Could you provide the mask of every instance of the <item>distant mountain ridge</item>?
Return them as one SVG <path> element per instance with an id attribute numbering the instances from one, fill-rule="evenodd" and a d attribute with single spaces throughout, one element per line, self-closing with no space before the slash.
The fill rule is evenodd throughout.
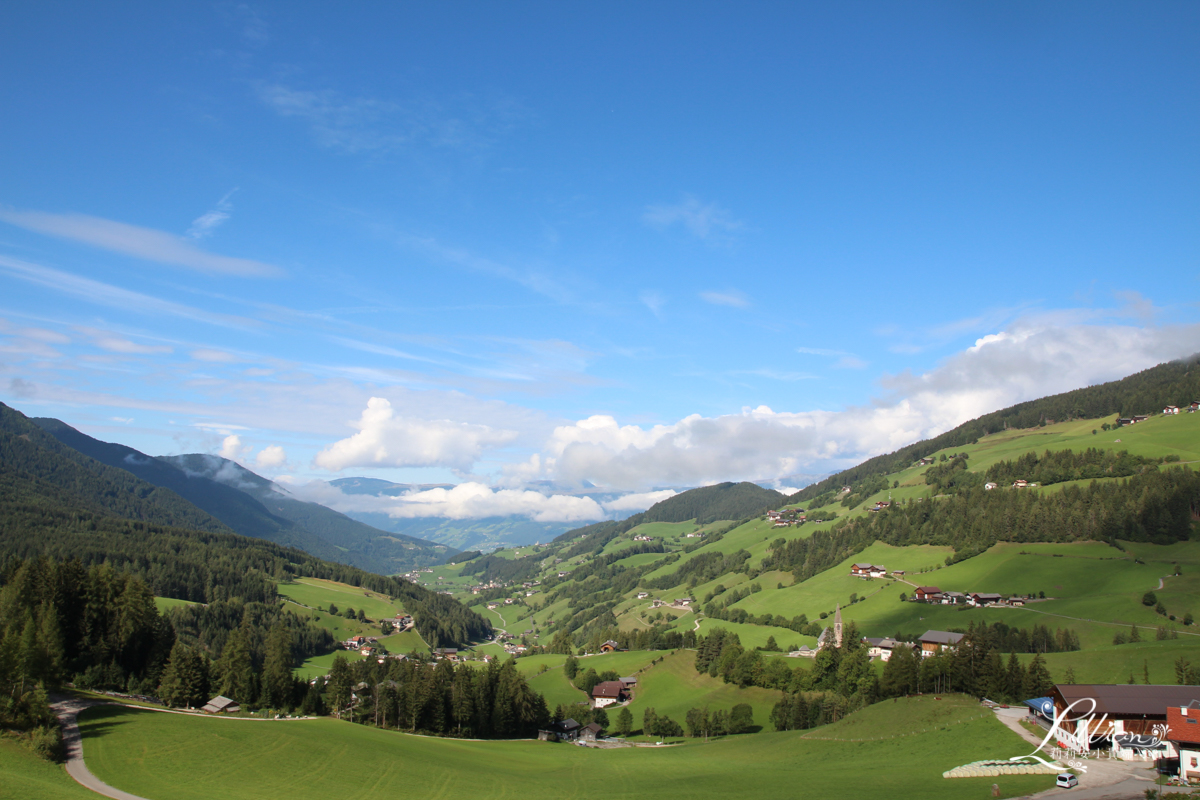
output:
<path id="1" fill-rule="evenodd" d="M 413 537 L 380 530 L 318 504 L 296 500 L 272 482 L 231 461 L 217 456 L 198 454 L 154 458 L 124 445 L 97 440 L 54 418 L 34 418 L 29 420 L 62 444 L 111 468 L 125 471 L 146 482 L 168 490 L 205 513 L 223 529 L 293 547 L 323 559 L 343 563 L 381 574 L 394 574 L 418 567 L 442 563 L 455 549 Z"/>

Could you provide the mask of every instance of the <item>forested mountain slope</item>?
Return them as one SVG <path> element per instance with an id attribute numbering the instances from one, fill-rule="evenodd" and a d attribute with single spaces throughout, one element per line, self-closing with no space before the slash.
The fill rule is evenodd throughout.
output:
<path id="1" fill-rule="evenodd" d="M 198 602 L 275 602 L 277 582 L 299 576 L 326 578 L 401 597 L 428 643 L 445 646 L 488 635 L 491 625 L 453 599 L 408 582 L 325 561 L 301 551 L 256 538 L 240 536 L 175 493 L 141 480 L 127 471 L 108 466 L 66 446 L 11 408 L 0 405 L 0 558 L 46 556 L 61 562 L 76 559 L 85 565 L 104 563 L 144 579 L 157 595 Z"/>
<path id="2" fill-rule="evenodd" d="M 54 418 L 37 418 L 29 420 L 65 445 L 112 468 L 124 470 L 149 483 L 170 490 L 223 523 L 234 532 L 301 549 L 320 558 L 349 564 L 369 571 L 390 574 L 441 562 L 453 549 L 414 538 L 385 533 L 318 504 L 302 502 L 283 494 L 273 483 L 226 459 L 198 454 L 157 459 L 121 444 L 99 441 Z"/>

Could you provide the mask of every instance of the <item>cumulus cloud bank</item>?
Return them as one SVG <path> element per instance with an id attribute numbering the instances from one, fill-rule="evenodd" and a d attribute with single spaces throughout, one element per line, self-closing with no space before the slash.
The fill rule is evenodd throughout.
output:
<path id="1" fill-rule="evenodd" d="M 674 423 L 647 428 L 620 424 L 613 416 L 599 415 L 555 428 L 539 457 L 509 470 L 528 480 L 536 473 L 563 481 L 587 481 L 616 490 L 639 490 L 655 484 L 701 485 L 725 480 L 772 479 L 815 467 L 835 468 L 939 434 L 975 417 L 1020 402 L 1117 378 L 1200 350 L 1200 326 L 1148 328 L 1090 325 L 1059 325 L 1027 319 L 998 334 L 986 336 L 925 374 L 900 373 L 882 380 L 887 396 L 871 404 L 838 411 L 776 411 L 764 405 L 717 417 L 688 416 Z"/>
<path id="2" fill-rule="evenodd" d="M 489 426 L 448 420 L 426 420 L 396 416 L 390 402 L 386 398 L 372 397 L 355 426 L 359 432 L 326 448 L 315 457 L 314 464 L 318 467 L 338 472 L 349 467 L 420 467 L 439 466 L 468 471 L 486 449 L 506 445 L 518 436 L 516 431 L 494 429 Z"/>

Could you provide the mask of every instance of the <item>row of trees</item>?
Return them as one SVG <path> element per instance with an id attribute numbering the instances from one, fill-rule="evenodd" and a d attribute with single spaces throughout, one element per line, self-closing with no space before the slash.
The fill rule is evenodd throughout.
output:
<path id="1" fill-rule="evenodd" d="M 350 663 L 338 655 L 323 686 L 315 689 L 313 693 L 323 692 L 322 703 L 338 717 L 381 727 L 451 736 L 479 738 L 531 738 L 551 720 L 543 697 L 531 689 L 511 658 L 502 664 L 493 661 L 482 667 L 443 660 L 431 663 L 413 656 L 406 659 L 388 659 L 382 666 L 372 659 Z M 305 702 L 317 706 L 316 698 Z"/>

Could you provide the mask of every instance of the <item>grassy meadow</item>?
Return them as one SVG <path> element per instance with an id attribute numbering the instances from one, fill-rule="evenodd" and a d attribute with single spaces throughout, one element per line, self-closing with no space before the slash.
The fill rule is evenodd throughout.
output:
<path id="1" fill-rule="evenodd" d="M 889 798 L 988 798 L 997 781 L 1005 798 L 1050 788 L 1051 778 L 1040 776 L 946 780 L 941 772 L 977 759 L 1006 757 L 1021 750 L 1022 740 L 967 701 L 920 699 L 907 700 L 902 720 L 889 703 L 860 711 L 863 729 L 885 729 L 894 719 L 925 733 L 867 742 L 815 738 L 820 731 L 853 732 L 851 720 L 814 731 L 749 735 L 671 747 L 646 747 L 605 750 L 529 741 L 484 742 L 418 737 L 327 719 L 292 722 L 254 722 L 186 717 L 115 707 L 88 710 L 82 723 L 88 766 L 103 780 L 126 791 L 158 800 L 256 799 L 268 796 L 305 800 L 341 795 L 353 779 L 355 796 L 368 800 L 403 795 L 437 799 L 466 796 L 482 798 L 548 795 L 587 798 L 708 798 L 793 796 L 797 791 L 832 800 L 863 797 L 865 783 L 836 764 L 870 764 L 873 774 L 886 776 Z M 870 717 L 883 714 L 884 723 Z"/>
<path id="2" fill-rule="evenodd" d="M 10 739 L 0 738 L 0 800 L 93 800 L 99 796 L 74 781 L 66 772 L 62 765 L 50 763 L 38 757 L 19 743 Z"/>

